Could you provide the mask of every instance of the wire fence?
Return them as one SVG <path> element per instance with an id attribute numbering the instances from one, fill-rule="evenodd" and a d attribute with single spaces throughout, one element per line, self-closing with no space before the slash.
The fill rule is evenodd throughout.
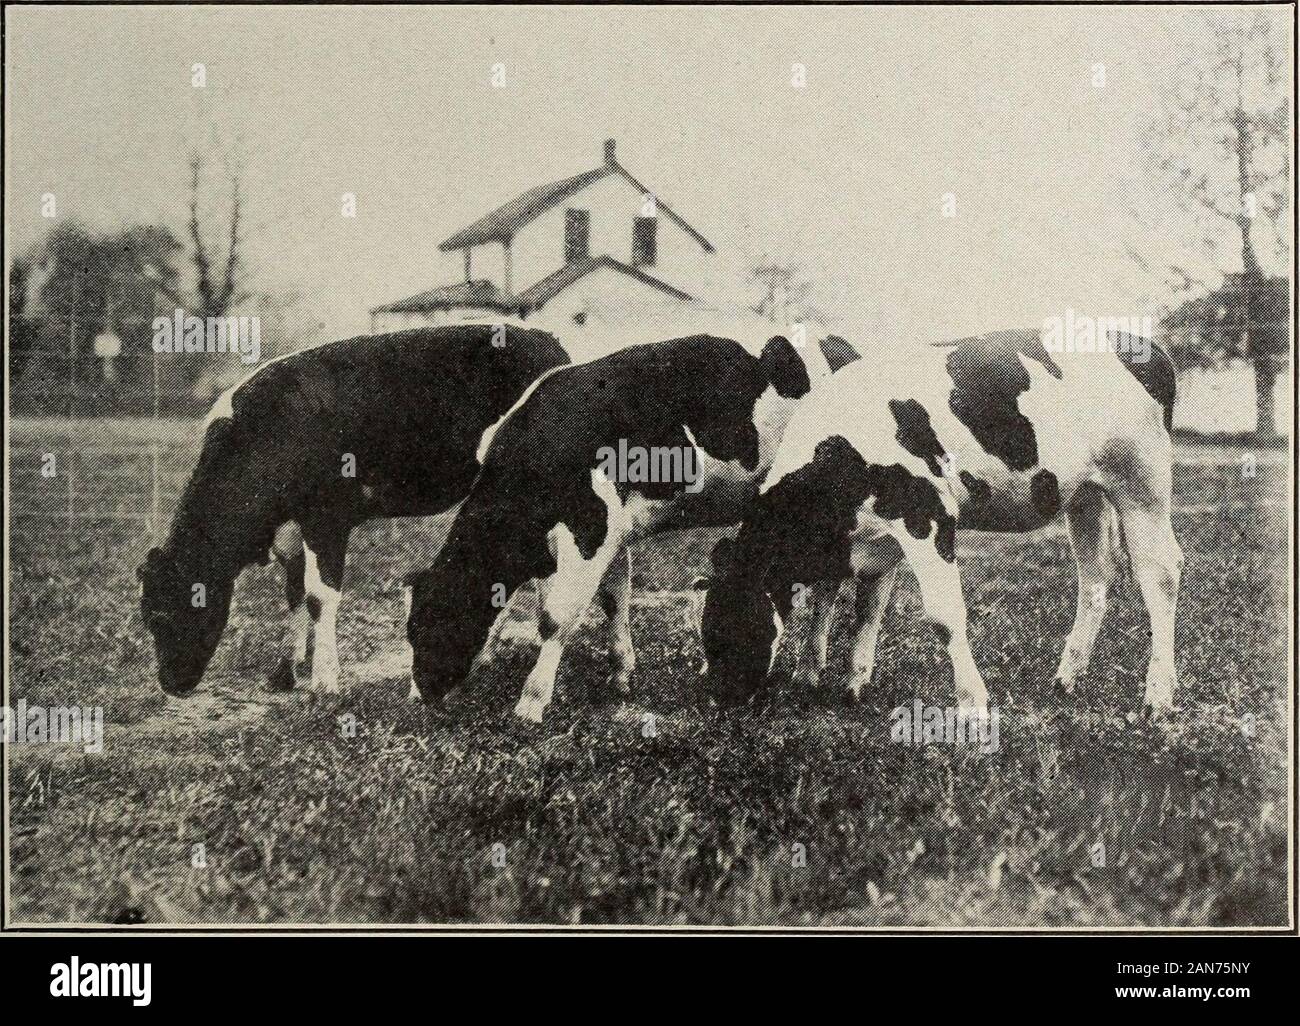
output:
<path id="1" fill-rule="evenodd" d="M 16 533 L 77 535 L 94 522 L 121 525 L 117 536 L 161 538 L 200 452 L 202 416 L 220 393 L 250 371 L 233 355 L 155 353 L 142 324 L 116 323 L 114 330 L 87 328 L 94 320 L 48 317 L 17 319 L 11 326 L 10 373 L 10 431 L 8 513 Z M 58 337 L 66 339 L 66 349 L 49 344 Z M 1218 331 L 1241 329 L 1215 324 Z M 1284 331 L 1270 320 L 1268 328 Z M 102 338 L 120 332 L 123 338 Z"/>
<path id="2" fill-rule="evenodd" d="M 11 318 L 9 323 L 10 429 L 8 512 L 16 531 L 26 535 L 81 532 L 90 523 L 119 524 L 128 536 L 161 537 L 197 459 L 201 441 L 201 419 L 219 395 L 251 371 L 237 352 L 159 353 L 153 345 L 152 317 L 77 310 Z M 279 354 L 283 341 L 277 336 L 262 354 L 263 360 Z"/>
<path id="3" fill-rule="evenodd" d="M 161 539 L 197 458 L 201 442 L 199 421 L 181 419 L 16 417 L 10 423 L 8 510 L 12 532 L 29 536 L 80 535 L 91 523 L 118 524 L 121 537 Z"/>

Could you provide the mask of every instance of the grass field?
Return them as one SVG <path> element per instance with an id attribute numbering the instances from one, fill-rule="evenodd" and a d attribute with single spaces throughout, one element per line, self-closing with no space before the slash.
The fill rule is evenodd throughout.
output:
<path id="1" fill-rule="evenodd" d="M 64 744 L 8 748 L 9 922 L 744 924 L 866 926 L 1278 926 L 1288 922 L 1288 454 L 1260 452 L 1256 476 L 1242 476 L 1240 452 L 1179 445 L 1174 526 L 1187 555 L 1177 634 L 1181 712 L 1164 724 L 1136 720 L 1148 647 L 1144 610 L 1131 581 L 1121 582 L 1088 679 L 1068 706 L 1048 686 L 1074 611 L 1073 566 L 1064 537 L 965 536 L 960 547 L 976 657 L 1002 714 L 999 749 L 891 744 L 889 709 L 919 697 L 931 705 L 951 702 L 951 671 L 905 574 L 885 624 L 875 685 L 856 708 L 784 688 L 772 710 L 718 712 L 696 706 L 700 650 L 684 619 L 684 582 L 705 565 L 716 531 L 665 538 L 637 549 L 633 630 L 639 657 L 632 705 L 605 701 L 605 643 L 596 612 L 561 667 L 557 696 L 542 727 L 524 728 L 509 715 L 531 655 L 525 645 L 471 679 L 449 711 L 435 715 L 405 702 L 401 575 L 429 561 L 444 521 L 368 525 L 354 535 L 338 632 L 349 693 L 336 705 L 267 692 L 261 683 L 277 657 L 284 621 L 278 569 L 250 568 L 241 580 L 229 629 L 199 695 L 168 700 L 155 685 L 152 649 L 137 612 L 134 570 L 149 541 L 133 514 L 148 507 L 149 427 L 136 423 L 92 427 L 31 421 L 13 426 L 11 521 L 9 703 L 102 705 L 108 726 L 102 755 Z M 175 492 L 194 453 L 179 426 L 161 430 L 166 491 Z M 77 450 L 74 517 L 66 517 L 66 482 L 39 476 L 43 452 Z M 843 623 L 834 631 L 830 678 L 845 678 L 848 641 Z"/>

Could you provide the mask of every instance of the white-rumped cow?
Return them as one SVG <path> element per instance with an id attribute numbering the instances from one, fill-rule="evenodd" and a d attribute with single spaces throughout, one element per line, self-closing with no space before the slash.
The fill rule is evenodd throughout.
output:
<path id="1" fill-rule="evenodd" d="M 199 461 L 182 494 L 166 543 L 150 551 L 140 569 L 142 617 L 154 637 L 162 688 L 173 695 L 185 695 L 198 685 L 226 626 L 235 579 L 243 567 L 275 557 L 285 566 L 291 625 L 288 650 L 268 682 L 279 690 L 303 684 L 322 692 L 338 690 L 339 667 L 335 628 L 350 529 L 370 518 L 431 515 L 446 511 L 467 494 L 479 468 L 476 455 L 480 440 L 542 373 L 569 362 L 563 347 L 549 334 L 504 324 L 419 329 L 334 342 L 269 362 L 223 396 L 208 417 Z"/>
<path id="2" fill-rule="evenodd" d="M 549 704 L 562 651 L 605 578 L 606 612 L 617 635 L 611 645 L 617 688 L 626 692 L 634 658 L 627 628 L 628 544 L 655 531 L 737 522 L 753 498 L 795 404 L 810 388 L 809 362 L 816 359 L 815 377 L 830 376 L 824 355 L 814 346 L 795 347 L 782 335 L 769 339 L 756 357 L 737 341 L 704 334 L 629 347 L 589 363 L 559 368 L 539 380 L 497 429 L 482 457 L 483 468 L 431 569 L 414 577 L 408 635 L 413 648 L 413 693 L 433 702 L 464 679 L 507 600 L 526 580 L 539 579 L 541 651 L 515 711 L 519 717 L 538 722 Z M 602 455 L 612 453 L 681 453 L 690 475 L 620 474 Z"/>
<path id="3" fill-rule="evenodd" d="M 842 370 L 807 397 L 790 422 L 769 477 L 736 539 L 719 544 L 701 622 L 710 691 L 720 699 L 741 700 L 764 687 L 779 636 L 793 609 L 806 608 L 811 619 L 810 640 L 796 657 L 796 678 L 811 684 L 823 673 L 832 609 L 842 581 L 856 575 L 858 585 L 850 693 L 856 698 L 871 678 L 879 629 L 900 560 L 905 557 L 916 575 L 926 615 L 938 625 L 952 662 L 959 706 L 984 709 L 988 693 L 968 642 L 966 608 L 954 550 L 958 528 L 1023 532 L 1043 527 L 1064 511 L 1078 571 L 1078 610 L 1056 676 L 1067 691 L 1088 665 L 1124 545 L 1150 618 L 1152 641 L 1144 704 L 1153 711 L 1171 708 L 1175 689 L 1174 614 L 1183 557 L 1170 523 L 1174 370 L 1167 355 L 1147 339 L 1115 335 L 1095 352 L 1048 352 L 1037 331 L 993 333 L 945 345 L 871 356 Z"/>

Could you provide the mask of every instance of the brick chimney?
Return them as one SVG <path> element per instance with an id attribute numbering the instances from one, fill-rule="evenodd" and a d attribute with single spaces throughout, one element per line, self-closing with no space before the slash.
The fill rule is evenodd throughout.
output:
<path id="1" fill-rule="evenodd" d="M 611 166 L 616 163 L 615 150 L 615 140 L 607 138 L 604 142 L 604 165 Z"/>

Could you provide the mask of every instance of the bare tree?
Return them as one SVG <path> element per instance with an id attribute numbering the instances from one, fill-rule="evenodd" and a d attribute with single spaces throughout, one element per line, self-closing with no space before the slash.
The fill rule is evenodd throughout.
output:
<path id="1" fill-rule="evenodd" d="M 749 284 L 762 290 L 750 308 L 756 313 L 774 322 L 786 323 L 793 317 L 806 321 L 821 322 L 825 320 L 825 314 L 811 299 L 815 286 L 802 265 L 795 261 L 781 261 L 763 257 L 748 270 Z"/>
<path id="2" fill-rule="evenodd" d="M 225 255 L 223 260 L 216 244 L 205 237 L 201 202 L 205 160 L 197 148 L 189 154 L 189 207 L 188 230 L 195 275 L 196 302 L 193 307 L 198 316 L 222 316 L 249 297 L 239 284 L 244 266 L 240 251 L 243 240 L 241 225 L 243 199 L 240 173 L 237 167 L 229 171 L 229 203 L 224 230 L 208 228 L 209 234 L 224 234 Z"/>
<path id="3" fill-rule="evenodd" d="M 1150 172 L 1156 184 L 1175 199 L 1189 219 L 1191 246 L 1225 273 L 1224 303 L 1240 306 L 1242 313 L 1201 333 L 1202 341 L 1183 350 L 1207 365 L 1222 357 L 1249 360 L 1255 368 L 1258 432 L 1275 433 L 1274 388 L 1286 352 L 1278 350 L 1276 325 L 1259 323 L 1277 311 L 1261 259 L 1279 268 L 1288 266 L 1291 178 L 1288 135 L 1291 116 L 1285 20 L 1272 10 L 1206 14 L 1206 52 L 1190 52 L 1179 74 L 1166 86 L 1161 104 L 1142 134 Z M 1135 254 L 1143 267 L 1163 276 L 1175 294 L 1205 286 L 1191 262 L 1173 262 L 1160 273 Z M 1238 330 L 1242 335 L 1224 340 L 1223 332 Z"/>
<path id="4" fill-rule="evenodd" d="M 209 209 L 205 202 L 205 169 L 211 161 L 196 147 L 188 155 L 189 173 L 186 232 L 189 244 L 187 258 L 193 269 L 192 284 L 187 286 L 173 269 L 170 264 L 151 259 L 156 255 L 149 247 L 136 247 L 136 269 L 168 301 L 200 317 L 223 316 L 249 299 L 251 295 L 243 286 L 247 267 L 243 254 L 245 239 L 243 223 L 244 201 L 242 177 L 237 167 L 228 169 L 228 201 L 224 216 Z"/>

